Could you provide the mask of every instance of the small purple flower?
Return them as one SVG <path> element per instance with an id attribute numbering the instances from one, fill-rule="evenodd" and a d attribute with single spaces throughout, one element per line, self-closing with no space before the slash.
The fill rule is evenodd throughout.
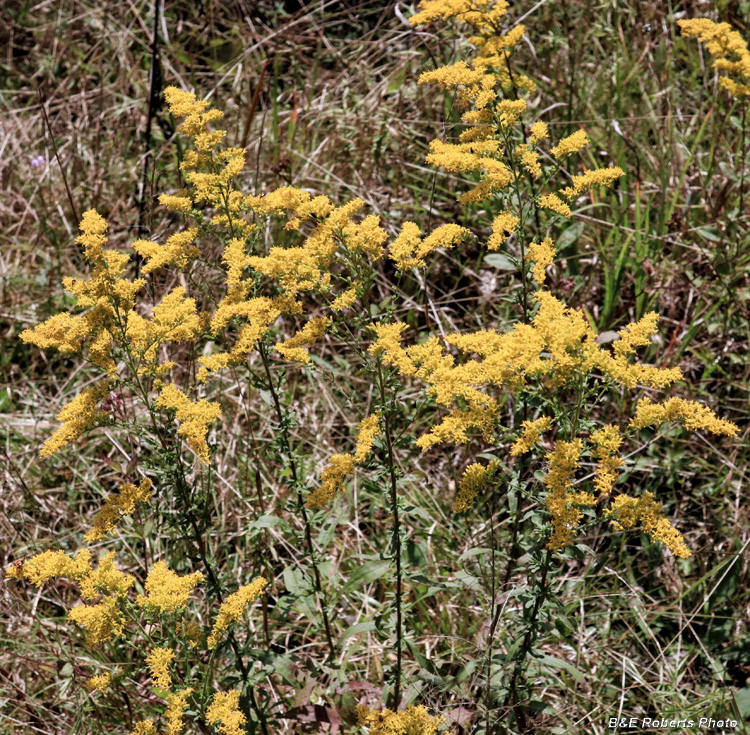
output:
<path id="1" fill-rule="evenodd" d="M 39 154 L 30 160 L 31 166 L 37 169 L 41 168 L 45 163 L 45 157 Z"/>

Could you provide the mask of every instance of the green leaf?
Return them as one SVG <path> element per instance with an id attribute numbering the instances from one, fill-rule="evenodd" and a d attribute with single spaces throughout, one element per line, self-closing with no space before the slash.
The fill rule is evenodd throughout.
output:
<path id="1" fill-rule="evenodd" d="M 501 270 L 510 271 L 517 270 L 517 265 L 507 256 L 500 253 L 492 253 L 485 257 L 484 262 L 488 265 Z"/>
<path id="2" fill-rule="evenodd" d="M 376 625 L 375 621 L 367 621 L 351 625 L 342 635 L 339 641 L 343 641 L 353 636 L 360 634 L 360 633 L 373 631 L 376 629 Z"/>
<path id="3" fill-rule="evenodd" d="M 575 242 L 579 238 L 583 231 L 584 227 L 584 223 L 581 219 L 572 224 L 565 230 L 560 235 L 555 242 L 555 246 L 558 252 L 564 249 Z"/>
<path id="4" fill-rule="evenodd" d="M 475 547 L 470 549 L 469 549 L 461 554 L 458 559 L 458 564 L 469 558 L 482 554 L 489 554 L 491 550 L 487 547 Z"/>
<path id="5" fill-rule="evenodd" d="M 732 694 L 733 700 L 736 705 L 737 711 L 734 715 L 739 714 L 743 720 L 750 718 L 750 686 L 736 691 Z"/>
<path id="6" fill-rule="evenodd" d="M 349 592 L 361 586 L 372 582 L 384 576 L 391 566 L 391 561 L 386 559 L 377 559 L 364 564 L 352 572 L 349 579 L 344 587 L 344 591 Z"/>
<path id="7" fill-rule="evenodd" d="M 556 671 L 563 670 L 571 674 L 576 681 L 580 683 L 585 683 L 585 676 L 581 671 L 568 662 L 562 659 L 553 656 L 545 655 L 539 660 L 540 666 Z"/>
<path id="8" fill-rule="evenodd" d="M 286 525 L 282 519 L 273 515 L 262 515 L 255 521 L 250 524 L 250 528 L 262 529 L 271 528 L 280 524 Z"/>
<path id="9" fill-rule="evenodd" d="M 700 227 L 696 229 L 696 233 L 697 232 L 706 239 L 713 242 L 720 242 L 722 238 L 718 233 L 715 228 L 707 227 Z"/>
<path id="10" fill-rule="evenodd" d="M 402 87 L 405 82 L 406 76 L 406 70 L 403 68 L 397 71 L 392 77 L 387 88 L 386 92 L 396 92 Z"/>
<path id="11" fill-rule="evenodd" d="M 304 595 L 309 591 L 309 587 L 306 582 L 304 572 L 295 566 L 288 566 L 283 570 L 282 575 L 286 589 L 292 594 L 298 596 Z"/>

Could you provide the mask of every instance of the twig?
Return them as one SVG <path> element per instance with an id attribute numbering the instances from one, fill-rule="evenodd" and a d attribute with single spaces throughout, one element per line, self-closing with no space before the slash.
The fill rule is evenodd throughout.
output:
<path id="1" fill-rule="evenodd" d="M 146 201 L 147 197 L 146 192 L 148 180 L 149 164 L 152 157 L 152 125 L 157 111 L 161 89 L 161 75 L 159 66 L 158 49 L 160 0 L 154 0 L 154 18 L 149 77 L 149 93 L 147 119 L 144 139 L 146 151 L 144 157 L 143 169 L 139 192 L 137 236 L 144 232 L 145 224 Z M 136 279 L 140 276 L 142 258 L 137 252 L 135 257 L 136 273 Z"/>
<path id="2" fill-rule="evenodd" d="M 267 57 L 260 72 L 256 86 L 245 118 L 244 129 L 240 144 L 240 148 L 245 149 L 247 146 L 250 128 L 259 100 L 260 95 L 263 85 L 264 76 L 270 61 Z"/>
<path id="3" fill-rule="evenodd" d="M 80 222 L 80 218 L 69 187 L 64 169 L 60 160 L 57 148 L 49 121 L 46 110 L 46 101 L 40 87 L 37 84 L 37 91 L 40 98 L 41 105 L 41 109 L 46 127 L 50 138 L 56 160 L 60 169 L 66 193 L 74 220 L 74 225 Z"/>

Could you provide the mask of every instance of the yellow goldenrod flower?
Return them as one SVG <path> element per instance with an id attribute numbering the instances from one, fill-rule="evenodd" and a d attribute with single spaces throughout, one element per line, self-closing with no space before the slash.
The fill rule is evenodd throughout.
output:
<path id="1" fill-rule="evenodd" d="M 210 462 L 209 450 L 206 438 L 208 431 L 208 425 L 220 417 L 221 411 L 219 404 L 202 399 L 195 403 L 191 402 L 185 394 L 173 384 L 167 384 L 161 391 L 155 402 L 156 407 L 175 411 L 176 418 L 180 425 L 177 433 L 184 438 L 202 461 L 207 464 Z"/>
<path id="2" fill-rule="evenodd" d="M 497 56 L 502 51 L 515 47 L 521 39 L 526 30 L 524 25 L 519 24 L 506 34 L 498 35 L 492 35 L 488 37 L 474 37 L 469 41 L 480 47 L 482 56 L 487 57 Z"/>
<path id="3" fill-rule="evenodd" d="M 657 333 L 658 315 L 654 312 L 650 312 L 645 315 L 637 322 L 630 323 L 624 328 L 618 331 L 619 338 L 614 344 L 614 352 L 616 356 L 623 357 L 627 355 L 634 354 L 637 348 L 651 345 L 651 336 Z"/>
<path id="4" fill-rule="evenodd" d="M 150 671 L 152 680 L 157 687 L 164 690 L 169 690 L 173 681 L 169 672 L 169 666 L 175 657 L 175 653 L 173 649 L 169 648 L 154 647 L 151 651 L 146 659 L 146 663 Z"/>
<path id="5" fill-rule="evenodd" d="M 736 436 L 740 428 L 734 423 L 720 418 L 708 407 L 700 403 L 675 397 L 671 397 L 662 403 L 653 403 L 649 398 L 644 398 L 639 401 L 635 414 L 630 423 L 632 427 L 639 429 L 654 426 L 659 426 L 670 421 L 680 420 L 688 430 L 705 430 L 718 435 Z"/>
<path id="6" fill-rule="evenodd" d="M 34 585 L 39 587 L 51 579 L 59 577 L 68 577 L 79 581 L 89 575 L 91 571 L 91 553 L 87 548 L 78 552 L 75 559 L 61 551 L 45 551 L 20 564 L 14 565 L 14 576 L 19 579 L 23 577 Z"/>
<path id="7" fill-rule="evenodd" d="M 746 42 L 740 33 L 732 28 L 730 24 L 725 22 L 717 23 L 707 18 L 677 20 L 683 35 L 696 37 L 706 45 L 706 49 L 714 58 L 714 67 L 745 80 L 740 82 L 728 76 L 720 76 L 719 83 L 732 94 L 737 97 L 743 97 L 750 94 L 750 86 L 747 82 L 750 77 L 750 53 Z"/>
<path id="8" fill-rule="evenodd" d="M 301 220 L 305 220 L 310 218 L 321 219 L 329 217 L 334 209 L 333 203 L 326 195 L 319 195 L 311 198 L 308 196 L 307 200 L 297 205 L 294 209 L 294 214 Z"/>
<path id="9" fill-rule="evenodd" d="M 459 0 L 422 0 L 419 5 L 420 12 L 410 18 L 410 24 L 417 26 L 437 20 L 447 20 L 455 18 L 474 27 L 481 36 L 469 40 L 480 47 L 497 36 L 497 28 L 508 8 L 507 0 Z"/>
<path id="10" fill-rule="evenodd" d="M 54 578 L 67 577 L 75 580 L 80 584 L 81 596 L 84 600 L 94 599 L 99 593 L 112 594 L 116 596 L 124 596 L 135 582 L 134 578 L 117 570 L 114 564 L 115 552 L 108 552 L 100 560 L 97 569 L 91 567 L 91 551 L 85 548 L 77 553 L 75 559 L 61 551 L 48 551 L 40 553 L 22 564 L 18 572 L 17 579 L 22 576 L 37 587 Z"/>
<path id="11" fill-rule="evenodd" d="M 512 173 L 505 164 L 489 155 L 497 155 L 500 150 L 500 142 L 492 140 L 453 144 L 436 139 L 430 142 L 430 153 L 425 160 L 429 163 L 455 173 L 467 173 L 482 171 L 484 175 L 476 187 L 460 197 L 462 203 L 476 202 L 484 200 L 494 192 L 507 187 L 513 179 Z"/>
<path id="12" fill-rule="evenodd" d="M 523 144 L 516 147 L 514 155 L 521 160 L 522 166 L 531 174 L 536 177 L 542 176 L 542 169 L 539 160 L 538 154 L 530 149 L 528 145 Z"/>
<path id="13" fill-rule="evenodd" d="M 91 262 L 98 260 L 102 257 L 103 247 L 108 240 L 104 234 L 108 226 L 106 220 L 93 209 L 85 211 L 79 226 L 82 234 L 76 238 L 76 242 L 84 247 L 84 252 L 87 259 Z"/>
<path id="14" fill-rule="evenodd" d="M 167 705 L 165 716 L 167 722 L 166 735 L 181 735 L 184 729 L 184 724 L 183 715 L 188 706 L 187 699 L 193 694 L 194 690 L 191 686 L 178 692 L 168 693 L 166 697 Z"/>
<path id="15" fill-rule="evenodd" d="M 380 225 L 380 218 L 375 215 L 369 215 L 360 223 L 349 223 L 343 227 L 342 232 L 345 244 L 350 251 L 367 253 L 373 260 L 379 259 L 384 253 L 382 246 L 387 239 L 387 233 Z"/>
<path id="16" fill-rule="evenodd" d="M 441 67 L 432 71 L 422 73 L 419 78 L 418 84 L 432 83 L 436 82 L 449 87 L 474 84 L 481 80 L 484 75 L 484 71 L 470 70 L 465 61 L 460 61 L 454 64 Z"/>
<path id="17" fill-rule="evenodd" d="M 492 435 L 498 408 L 496 401 L 488 400 L 486 407 L 477 407 L 467 410 L 456 409 L 445 417 L 426 434 L 417 439 L 416 444 L 423 452 L 436 444 L 447 442 L 458 444 L 466 443 L 472 438 L 468 432 L 480 431 L 488 441 Z"/>
<path id="18" fill-rule="evenodd" d="M 438 227 L 428 236 L 423 241 L 421 229 L 414 222 L 406 222 L 402 227 L 402 232 L 391 245 L 389 251 L 391 259 L 395 262 L 399 271 L 403 271 L 413 268 L 426 268 L 426 256 L 438 248 L 450 249 L 470 233 L 469 229 L 453 224 L 449 224 Z"/>
<path id="19" fill-rule="evenodd" d="M 376 339 L 368 349 L 370 353 L 376 356 L 382 354 L 386 363 L 398 368 L 401 373 L 407 375 L 413 375 L 415 371 L 414 365 L 400 343 L 401 334 L 407 325 L 401 322 L 396 322 L 389 324 L 378 323 L 371 326 L 376 333 Z"/>
<path id="20" fill-rule="evenodd" d="M 240 711 L 239 706 L 240 691 L 232 690 L 225 693 L 219 692 L 215 693 L 206 713 L 206 719 L 208 723 L 217 725 L 222 735 L 244 735 L 245 731 L 244 726 L 247 720 L 244 714 Z"/>
<path id="21" fill-rule="evenodd" d="M 95 675 L 89 678 L 86 683 L 86 686 L 89 692 L 104 692 L 110 685 L 112 678 L 110 672 L 106 672 L 101 674 Z"/>
<path id="22" fill-rule="evenodd" d="M 554 551 L 558 551 L 568 544 L 578 528 L 582 514 L 577 506 L 592 506 L 595 501 L 591 494 L 583 492 L 572 492 L 573 475 L 578 467 L 583 444 L 581 439 L 570 441 L 559 441 L 555 442 L 553 451 L 547 454 L 549 469 L 545 477 L 544 483 L 548 490 L 546 504 L 552 518 L 552 533 L 546 547 Z"/>
<path id="23" fill-rule="evenodd" d="M 652 493 L 646 492 L 641 498 L 634 498 L 622 495 L 615 498 L 611 506 L 607 511 L 607 517 L 611 518 L 613 527 L 622 530 L 629 530 L 638 523 L 653 541 L 661 541 L 677 556 L 681 558 L 688 558 L 691 554 L 684 542 L 683 536 L 675 529 L 663 515 L 662 505 L 655 500 Z"/>
<path id="24" fill-rule="evenodd" d="M 284 309 L 290 310 L 288 306 L 279 300 L 260 297 L 248 300 L 236 301 L 230 295 L 221 301 L 211 321 L 211 332 L 218 336 L 231 320 L 238 317 L 245 317 L 248 323 L 243 326 L 230 352 L 217 353 L 199 358 L 202 368 L 198 374 L 198 381 L 203 382 L 208 378 L 211 372 L 215 372 L 228 366 L 244 362 L 248 354 L 254 350 L 257 344 L 266 334 L 273 323 L 281 314 Z"/>
<path id="25" fill-rule="evenodd" d="M 590 435 L 591 441 L 594 446 L 594 454 L 597 458 L 596 475 L 594 485 L 600 497 L 607 497 L 611 492 L 617 479 L 617 470 L 625 464 L 618 454 L 623 440 L 618 427 L 613 425 L 608 425 Z"/>
<path id="26" fill-rule="evenodd" d="M 410 706 L 403 710 L 396 712 L 386 709 L 379 711 L 371 709 L 365 705 L 361 705 L 356 708 L 359 724 L 368 728 L 370 735 L 435 735 L 445 719 L 441 716 L 432 717 L 423 705 Z"/>
<path id="27" fill-rule="evenodd" d="M 527 258 L 535 263 L 532 272 L 534 278 L 540 285 L 544 284 L 546 277 L 546 268 L 554 263 L 554 258 L 556 254 L 556 250 L 553 245 L 551 238 L 546 238 L 540 243 L 530 243 Z"/>
<path id="28" fill-rule="evenodd" d="M 517 456 L 531 451 L 540 438 L 543 433 L 549 429 L 552 423 L 551 417 L 545 416 L 535 420 L 527 420 L 522 423 L 522 435 L 514 442 L 510 452 L 511 456 Z"/>
<path id="29" fill-rule="evenodd" d="M 98 329 L 115 323 L 117 310 L 126 311 L 132 308 L 135 294 L 145 285 L 145 280 L 139 279 L 132 281 L 123 277 L 128 267 L 130 259 L 128 254 L 114 250 L 107 250 L 102 252 L 96 260 L 90 261 L 92 265 L 89 279 L 63 278 L 63 284 L 65 289 L 75 296 L 79 307 L 95 307 L 86 316 L 92 333 Z"/>
<path id="30" fill-rule="evenodd" d="M 131 731 L 130 735 L 157 735 L 157 730 L 155 725 L 152 720 L 143 720 L 136 723 L 135 728 Z"/>
<path id="31" fill-rule="evenodd" d="M 184 213 L 189 213 L 192 208 L 192 202 L 190 198 L 186 196 L 171 195 L 163 194 L 158 197 L 160 204 L 173 211 L 180 211 Z"/>
<path id="32" fill-rule="evenodd" d="M 549 138 L 548 128 L 546 123 L 542 121 L 537 121 L 530 127 L 530 137 L 529 139 L 531 144 L 535 144 Z"/>
<path id="33" fill-rule="evenodd" d="M 350 308 L 357 298 L 357 288 L 350 288 L 338 295 L 331 304 L 331 310 L 338 312 Z"/>
<path id="34" fill-rule="evenodd" d="M 213 648 L 219 643 L 221 635 L 229 626 L 233 622 L 238 622 L 241 618 L 246 607 L 259 597 L 267 585 L 267 580 L 262 577 L 258 577 L 251 583 L 242 587 L 224 600 L 220 607 L 218 615 L 207 641 L 208 648 Z"/>
<path id="35" fill-rule="evenodd" d="M 345 477 L 353 471 L 355 462 L 354 457 L 350 454 L 339 453 L 331 456 L 328 463 L 321 476 L 321 486 L 308 496 L 306 504 L 308 508 L 315 508 L 323 506 L 340 492 L 345 490 L 343 483 Z"/>
<path id="36" fill-rule="evenodd" d="M 68 313 L 62 313 L 53 316 L 32 329 L 23 330 L 19 336 L 21 340 L 28 344 L 32 344 L 42 349 L 55 348 L 63 354 L 76 354 L 81 352 L 84 340 L 91 334 L 91 327 L 88 319 L 84 316 L 74 316 Z"/>
<path id="37" fill-rule="evenodd" d="M 177 117 L 184 117 L 185 119 L 177 129 L 184 134 L 193 137 L 205 131 L 206 125 L 223 117 L 224 113 L 217 110 L 207 110 L 209 103 L 205 100 L 197 100 L 194 94 L 179 89 L 173 86 L 169 86 L 164 91 L 165 98 L 169 106 L 170 113 Z"/>
<path id="38" fill-rule="evenodd" d="M 339 493 L 345 491 L 344 480 L 347 475 L 353 472 L 356 464 L 360 464 L 364 462 L 372 449 L 375 438 L 381 435 L 380 421 L 381 417 L 380 411 L 361 420 L 359 424 L 359 433 L 354 455 L 348 454 L 335 454 L 331 456 L 328 463 L 321 476 L 321 486 L 308 496 L 307 507 L 312 508 L 322 507 Z"/>
<path id="39" fill-rule="evenodd" d="M 322 338 L 331 323 L 330 319 L 326 317 L 321 317 L 312 319 L 299 331 L 292 337 L 285 341 L 276 345 L 275 348 L 280 354 L 288 360 L 300 362 L 307 365 L 310 361 L 309 353 L 306 348 L 310 347 Z"/>
<path id="40" fill-rule="evenodd" d="M 558 144 L 550 149 L 551 154 L 558 159 L 564 158 L 568 155 L 579 152 L 583 148 L 589 143 L 588 135 L 585 130 L 581 129 L 559 141 Z"/>
<path id="41" fill-rule="evenodd" d="M 620 167 L 615 167 L 591 170 L 582 175 L 572 177 L 573 186 L 564 188 L 561 192 L 565 197 L 571 199 L 596 186 L 610 186 L 619 178 L 626 174 Z"/>
<path id="42" fill-rule="evenodd" d="M 227 274 L 226 281 L 228 289 L 228 297 L 233 298 L 243 299 L 245 295 L 243 271 L 250 265 L 249 257 L 246 252 L 246 246 L 244 241 L 239 238 L 231 238 L 228 243 L 222 256 L 222 260 L 227 267 Z"/>
<path id="43" fill-rule="evenodd" d="M 93 527 L 84 536 L 85 540 L 90 543 L 106 538 L 107 534 L 114 531 L 122 516 L 132 514 L 137 504 L 148 501 L 153 495 L 151 479 L 144 478 L 138 487 L 130 483 L 121 485 L 118 493 L 110 495 L 95 517 Z"/>
<path id="44" fill-rule="evenodd" d="M 121 634 L 124 628 L 124 619 L 118 607 L 116 598 L 108 597 L 101 603 L 93 605 L 81 605 L 72 608 L 69 613 L 69 618 L 86 631 L 88 644 L 95 646 L 108 641 Z"/>
<path id="45" fill-rule="evenodd" d="M 81 597 L 85 600 L 94 599 L 99 593 L 112 594 L 116 596 L 124 597 L 135 582 L 134 576 L 121 573 L 114 565 L 115 551 L 109 551 L 101 558 L 96 569 L 91 569 L 79 579 L 81 590 Z M 80 552 L 76 559 L 76 563 L 79 563 Z"/>
<path id="46" fill-rule="evenodd" d="M 469 465 L 464 471 L 459 481 L 459 491 L 453 506 L 454 512 L 463 512 L 472 507 L 479 492 L 485 489 L 492 481 L 500 468 L 500 464 L 498 460 L 492 460 L 487 466 L 477 463 Z"/>
<path id="47" fill-rule="evenodd" d="M 248 196 L 245 200 L 245 204 L 253 209 L 259 214 L 280 214 L 288 210 L 293 210 L 296 215 L 301 207 L 310 202 L 311 196 L 309 193 L 294 187 L 289 186 L 279 188 L 263 196 Z"/>
<path id="48" fill-rule="evenodd" d="M 504 130 L 508 130 L 518 122 L 521 116 L 527 110 L 527 103 L 525 99 L 509 100 L 506 99 L 500 102 L 497 107 L 498 119 L 500 127 Z"/>
<path id="49" fill-rule="evenodd" d="M 146 595 L 138 595 L 137 604 L 149 611 L 176 613 L 185 609 L 189 598 L 196 586 L 203 581 L 204 577 L 202 573 L 198 572 L 180 576 L 168 568 L 167 562 L 159 561 L 151 569 L 145 582 Z"/>
<path id="50" fill-rule="evenodd" d="M 380 412 L 376 412 L 375 414 L 371 415 L 364 419 L 359 423 L 359 434 L 353 460 L 357 463 L 362 463 L 371 451 L 375 438 L 382 434 L 380 427 Z"/>
<path id="51" fill-rule="evenodd" d="M 682 378 L 682 374 L 679 368 L 667 369 L 660 369 L 653 366 L 636 363 L 632 364 L 628 362 L 628 356 L 635 354 L 637 348 L 651 345 L 651 336 L 657 332 L 658 314 L 650 312 L 637 322 L 629 324 L 618 332 L 619 339 L 613 345 L 613 357 L 605 362 L 602 366 L 606 373 L 611 377 L 629 388 L 634 388 L 639 383 L 652 387 L 662 389 Z"/>
<path id="52" fill-rule="evenodd" d="M 132 346 L 146 361 L 154 361 L 160 346 L 167 342 L 177 342 L 192 341 L 201 331 L 201 321 L 196 309 L 195 299 L 185 298 L 185 288 L 179 285 L 163 298 L 162 302 L 153 309 L 153 318 L 149 320 L 145 319 L 132 310 L 128 316 L 126 335 Z"/>
<path id="53" fill-rule="evenodd" d="M 549 209 L 564 217 L 569 218 L 571 215 L 570 207 L 561 199 L 557 195 L 553 193 L 554 194 L 544 195 L 539 198 L 539 205 L 540 207 Z"/>
<path id="54" fill-rule="evenodd" d="M 321 246 L 322 254 L 311 247 L 292 247 L 288 248 L 272 247 L 267 256 L 249 256 L 246 263 L 254 270 L 277 282 L 288 293 L 295 294 L 301 291 L 312 290 L 319 288 L 324 278 L 323 271 L 328 264 L 328 259 L 335 248 L 335 241 L 331 247 L 327 237 L 321 237 L 320 241 L 316 240 L 315 247 Z"/>
<path id="55" fill-rule="evenodd" d="M 460 143 L 465 143 L 491 141 L 496 131 L 494 126 L 486 124 L 474 124 L 473 126 L 462 131 L 459 136 Z M 464 122 L 475 119 L 480 119 L 470 113 L 489 112 L 488 110 L 472 110 L 461 116 Z"/>
<path id="56" fill-rule="evenodd" d="M 66 404 L 57 416 L 57 420 L 63 424 L 45 443 L 40 451 L 42 457 L 52 455 L 77 439 L 88 430 L 96 425 L 97 421 L 106 414 L 99 409 L 98 405 L 108 392 L 110 383 L 106 380 L 96 386 L 85 390 L 70 402 Z"/>
<path id="57" fill-rule="evenodd" d="M 402 226 L 402 231 L 390 246 L 389 251 L 390 258 L 395 262 L 399 271 L 403 271 L 415 266 L 418 260 L 413 256 L 421 243 L 422 231 L 415 222 L 405 222 Z"/>
<path id="58" fill-rule="evenodd" d="M 493 222 L 492 233 L 488 242 L 488 249 L 492 251 L 498 250 L 506 241 L 508 236 L 512 234 L 517 228 L 520 221 L 516 215 L 507 211 L 502 211 L 494 218 Z"/>
<path id="59" fill-rule="evenodd" d="M 18 560 L 12 563 L 9 567 L 6 568 L 5 573 L 6 578 L 13 579 L 22 580 L 24 576 L 23 570 L 24 564 L 23 560 Z"/>
<path id="60" fill-rule="evenodd" d="M 143 274 L 149 274 L 155 270 L 169 265 L 173 265 L 179 268 L 184 268 L 193 259 L 199 256 L 199 249 L 192 244 L 198 235 L 198 229 L 194 227 L 185 231 L 171 235 L 163 245 L 152 241 L 138 240 L 132 244 L 133 249 L 145 260 L 142 270 Z"/>

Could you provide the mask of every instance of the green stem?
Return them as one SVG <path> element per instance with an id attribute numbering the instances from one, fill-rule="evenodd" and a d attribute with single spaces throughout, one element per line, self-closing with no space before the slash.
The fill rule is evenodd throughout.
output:
<path id="1" fill-rule="evenodd" d="M 532 610 L 529 617 L 526 631 L 519 651 L 516 655 L 514 668 L 505 702 L 505 706 L 511 705 L 518 727 L 522 733 L 527 732 L 526 713 L 522 703 L 518 701 L 518 696 L 517 692 L 518 680 L 523 673 L 526 661 L 538 634 L 539 615 L 543 603 L 547 597 L 547 580 L 552 552 L 547 548 L 541 567 L 542 572 Z"/>
<path id="2" fill-rule="evenodd" d="M 273 403 L 279 424 L 282 448 L 287 458 L 296 492 L 298 510 L 303 518 L 305 533 L 305 539 L 312 566 L 315 590 L 321 612 L 329 652 L 328 659 L 332 660 L 335 655 L 335 649 L 327 607 L 327 603 L 323 591 L 312 538 L 311 527 L 302 495 L 299 482 L 296 464 L 292 455 L 284 413 L 271 374 L 265 345 L 261 342 L 259 349 Z"/>
<path id="3" fill-rule="evenodd" d="M 400 518 L 398 505 L 397 484 L 389 412 L 384 410 L 384 427 L 390 479 L 390 499 L 394 525 L 392 545 L 396 563 L 396 583 L 395 602 L 396 624 L 396 655 L 397 659 L 393 692 L 390 707 L 397 712 L 401 699 L 402 653 L 403 623 L 402 616 L 402 575 L 401 552 Z M 378 356 L 377 366 L 378 385 L 381 405 L 385 408 L 386 396 L 381 361 Z"/>
<path id="4" fill-rule="evenodd" d="M 193 535 L 199 558 L 207 573 L 208 578 L 220 605 L 223 601 L 222 587 L 209 560 L 203 537 L 190 501 L 190 491 L 180 453 L 174 451 L 177 467 L 174 477 L 175 485 L 186 513 Z M 148 392 L 142 383 L 126 335 L 125 323 L 120 314 L 119 308 L 115 305 L 115 312 L 121 334 L 121 342 L 123 346 L 127 365 L 135 381 L 131 384 L 148 411 L 153 430 L 165 454 L 172 452 L 168 437 L 161 429 L 156 419 L 155 413 L 148 396 Z M 259 719 L 263 735 L 269 735 L 267 721 L 256 700 L 254 688 L 246 685 L 250 672 L 242 657 L 237 640 L 231 631 L 228 637 L 242 675 L 243 683 L 247 688 L 251 704 Z"/>

